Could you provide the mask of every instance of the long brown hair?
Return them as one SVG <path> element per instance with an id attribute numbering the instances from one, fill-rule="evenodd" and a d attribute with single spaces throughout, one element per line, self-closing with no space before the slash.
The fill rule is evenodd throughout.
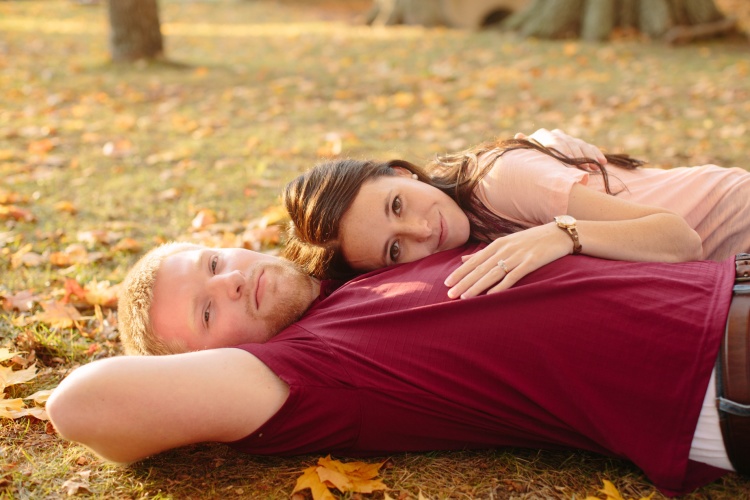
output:
<path id="1" fill-rule="evenodd" d="M 606 192 L 611 194 L 607 169 L 595 160 L 587 158 L 570 158 L 553 149 L 522 139 L 484 143 L 463 152 L 438 156 L 423 169 L 405 160 L 392 160 L 385 162 L 347 159 L 323 162 L 288 183 L 282 196 L 291 220 L 283 256 L 297 263 L 311 275 L 322 279 L 348 279 L 362 272 L 351 267 L 346 261 L 341 250 L 339 231 L 340 221 L 353 202 L 365 181 L 386 175 L 396 175 L 396 168 L 402 168 L 416 175 L 419 180 L 427 183 L 449 195 L 466 214 L 470 222 L 472 238 L 488 243 L 503 235 L 526 229 L 520 225 L 496 215 L 479 200 L 475 193 L 478 184 L 489 171 L 500 156 L 514 149 L 535 149 L 562 162 L 593 174 L 602 175 Z M 625 155 L 605 154 L 608 163 L 633 170 L 644 163 Z M 596 164 L 599 169 L 591 168 L 589 164 Z"/>

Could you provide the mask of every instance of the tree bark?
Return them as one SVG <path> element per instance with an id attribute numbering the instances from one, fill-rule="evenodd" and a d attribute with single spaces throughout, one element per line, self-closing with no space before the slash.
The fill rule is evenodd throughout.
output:
<path id="1" fill-rule="evenodd" d="M 615 0 L 586 0 L 581 31 L 581 38 L 588 41 L 598 41 L 605 40 L 609 37 L 615 23 L 616 15 Z"/>
<path id="2" fill-rule="evenodd" d="M 110 48 L 112 60 L 116 62 L 130 62 L 138 60 L 150 60 L 162 58 L 164 52 L 162 35 L 160 29 L 157 0 L 108 0 L 108 11 L 110 26 Z"/>
<path id="3" fill-rule="evenodd" d="M 367 24 L 383 26 L 401 24 L 431 26 L 436 26 L 445 24 L 441 0 L 374 0 L 373 5 L 367 15 Z"/>
<path id="4" fill-rule="evenodd" d="M 593 41 L 605 40 L 609 38 L 614 27 L 633 28 L 656 39 L 661 39 L 671 43 L 684 42 L 698 37 L 713 36 L 731 31 L 735 25 L 733 21 L 724 17 L 717 8 L 713 0 L 532 0 L 525 9 L 510 16 L 503 24 L 503 28 L 518 31 L 521 35 L 543 38 L 558 38 L 574 36 Z"/>

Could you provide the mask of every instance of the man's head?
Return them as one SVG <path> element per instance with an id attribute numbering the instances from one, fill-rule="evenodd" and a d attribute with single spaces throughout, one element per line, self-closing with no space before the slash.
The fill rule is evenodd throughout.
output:
<path id="1" fill-rule="evenodd" d="M 318 284 L 287 261 L 244 249 L 218 249 L 183 243 L 168 243 L 151 251 L 138 261 L 124 280 L 119 299 L 119 331 L 126 350 L 129 354 L 166 354 L 230 346 L 251 342 L 264 342 L 300 317 L 318 295 Z"/>

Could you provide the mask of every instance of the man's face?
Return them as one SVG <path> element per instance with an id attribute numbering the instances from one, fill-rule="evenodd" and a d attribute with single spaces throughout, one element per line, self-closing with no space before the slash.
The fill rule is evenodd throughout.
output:
<path id="1" fill-rule="evenodd" d="M 217 249 L 207 247 L 178 253 L 166 258 L 157 272 L 150 315 L 154 332 L 164 342 L 181 342 L 189 351 L 233 346 L 245 343 L 263 343 L 299 318 L 317 296 L 319 289 L 318 284 L 288 262 L 274 257 L 243 249 Z"/>

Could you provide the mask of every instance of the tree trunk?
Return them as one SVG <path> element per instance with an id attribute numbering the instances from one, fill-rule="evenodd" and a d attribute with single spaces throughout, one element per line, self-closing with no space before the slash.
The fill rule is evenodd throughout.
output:
<path id="1" fill-rule="evenodd" d="M 634 28 L 654 38 L 659 38 L 671 43 L 685 42 L 696 38 L 727 33 L 734 29 L 734 20 L 725 18 L 717 8 L 713 0 L 533 0 L 526 9 L 511 15 L 503 24 L 503 28 L 518 31 L 521 35 L 545 38 L 558 38 L 570 36 L 578 36 L 586 40 L 607 40 L 614 27 Z"/>
<path id="2" fill-rule="evenodd" d="M 163 57 L 163 41 L 160 29 L 157 0 L 108 0 L 108 10 L 110 26 L 110 47 L 112 60 L 116 62 L 130 62 L 138 60 L 151 60 Z"/>
<path id="3" fill-rule="evenodd" d="M 615 0 L 586 0 L 586 3 L 581 31 L 581 38 L 588 41 L 598 41 L 605 40 L 609 37 L 615 22 L 616 17 Z"/>
<path id="4" fill-rule="evenodd" d="M 374 0 L 373 5 L 367 15 L 367 24 L 383 26 L 401 24 L 431 26 L 436 26 L 445 24 L 441 0 Z"/>

